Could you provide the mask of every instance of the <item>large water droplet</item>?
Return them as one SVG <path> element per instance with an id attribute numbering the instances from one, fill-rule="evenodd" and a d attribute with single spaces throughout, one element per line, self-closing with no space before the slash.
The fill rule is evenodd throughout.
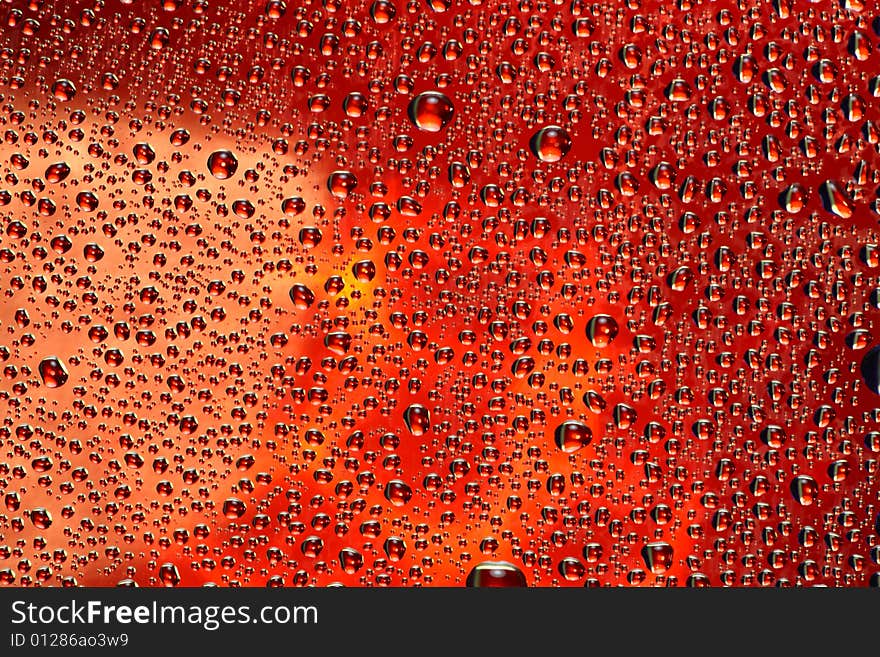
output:
<path id="1" fill-rule="evenodd" d="M 396 537 L 388 537 L 383 544 L 383 548 L 390 561 L 397 562 L 403 558 L 406 552 L 407 548 L 406 542 L 402 538 Z"/>
<path id="2" fill-rule="evenodd" d="M 553 125 L 544 127 L 534 134 L 530 141 L 530 146 L 531 150 L 536 157 L 543 162 L 556 162 L 560 160 L 568 153 L 572 146 L 572 142 L 568 132 L 562 127 Z"/>
<path id="3" fill-rule="evenodd" d="M 616 320 L 611 316 L 604 314 L 599 314 L 590 319 L 586 327 L 586 334 L 591 343 L 596 347 L 601 348 L 607 347 L 615 338 L 619 332 L 619 328 Z"/>
<path id="4" fill-rule="evenodd" d="M 387 483 L 384 492 L 385 498 L 391 502 L 395 506 L 405 506 L 412 497 L 413 493 L 412 488 L 402 481 L 398 480 L 392 480 Z"/>
<path id="5" fill-rule="evenodd" d="M 177 566 L 172 563 L 164 563 L 159 568 L 159 578 L 165 587 L 176 587 L 181 581 L 181 577 Z"/>
<path id="6" fill-rule="evenodd" d="M 241 518 L 245 513 L 247 508 L 245 503 L 241 500 L 236 498 L 228 498 L 224 501 L 222 510 L 225 517 L 233 520 Z"/>
<path id="7" fill-rule="evenodd" d="M 492 588 L 527 587 L 527 581 L 524 573 L 514 565 L 505 561 L 486 561 L 474 566 L 468 575 L 466 581 L 466 587 Z"/>
<path id="8" fill-rule="evenodd" d="M 47 167 L 45 174 L 46 181 L 52 184 L 59 183 L 67 178 L 71 171 L 70 166 L 65 162 L 58 162 Z"/>
<path id="9" fill-rule="evenodd" d="M 53 84 L 52 91 L 54 97 L 58 100 L 63 102 L 67 102 L 73 99 L 76 94 L 76 86 L 70 80 L 62 78 L 58 80 Z"/>
<path id="10" fill-rule="evenodd" d="M 329 175 L 327 185 L 329 190 L 333 196 L 340 199 L 344 199 L 354 190 L 357 185 L 357 178 L 352 172 L 338 170 L 333 172 Z"/>
<path id="11" fill-rule="evenodd" d="M 792 481 L 790 486 L 792 494 L 797 502 L 802 505 L 807 506 L 814 504 L 816 500 L 819 490 L 818 484 L 814 478 L 808 475 L 798 475 Z"/>
<path id="12" fill-rule="evenodd" d="M 851 217 L 854 210 L 852 203 L 844 190 L 837 181 L 832 180 L 828 180 L 820 185 L 819 191 L 825 209 L 841 218 L 846 219 Z"/>
<path id="13" fill-rule="evenodd" d="M 52 515 L 46 508 L 35 508 L 30 513 L 30 519 L 34 526 L 42 530 L 48 529 L 52 524 Z"/>
<path id="14" fill-rule="evenodd" d="M 348 574 L 354 574 L 362 568 L 364 563 L 364 559 L 362 554 L 353 548 L 346 547 L 339 551 L 339 563 L 343 570 Z"/>
<path id="15" fill-rule="evenodd" d="M 214 177 L 220 180 L 224 180 L 233 176 L 237 170 L 238 166 L 238 161 L 235 155 L 231 151 L 223 149 L 211 153 L 207 161 L 209 170 Z"/>
<path id="16" fill-rule="evenodd" d="M 58 358 L 54 356 L 50 356 L 43 359 L 40 363 L 38 369 L 44 384 L 47 388 L 57 388 L 62 386 L 68 381 L 69 375 L 64 363 Z"/>
<path id="17" fill-rule="evenodd" d="M 359 282 L 364 283 L 370 283 L 376 275 L 376 267 L 372 260 L 362 260 L 352 264 L 352 273 Z"/>
<path id="18" fill-rule="evenodd" d="M 408 116 L 412 123 L 420 129 L 429 132 L 440 132 L 451 120 L 454 113 L 454 107 L 450 99 L 443 93 L 436 91 L 430 91 L 419 94 L 411 101 L 408 108 Z"/>
<path id="19" fill-rule="evenodd" d="M 411 404 L 404 412 L 404 420 L 407 427 L 414 436 L 421 436 L 427 433 L 430 428 L 430 412 L 427 408 L 420 404 Z"/>
<path id="20" fill-rule="evenodd" d="M 875 346 L 867 352 L 862 359 L 860 368 L 861 374 L 866 386 L 875 394 L 880 395 L 880 346 Z"/>
<path id="21" fill-rule="evenodd" d="M 298 309 L 304 310 L 309 308 L 315 302 L 315 296 L 311 289 L 302 284 L 294 284 L 291 288 L 289 292 L 290 299 Z"/>
<path id="22" fill-rule="evenodd" d="M 555 431 L 555 441 L 558 448 L 567 453 L 573 453 L 588 445 L 592 440 L 592 429 L 582 422 L 572 420 L 564 422 L 557 427 Z"/>
<path id="23" fill-rule="evenodd" d="M 644 546 L 642 550 L 642 556 L 646 565 L 651 572 L 655 574 L 663 574 L 672 566 L 673 554 L 673 548 L 669 543 L 663 542 L 653 542 Z"/>

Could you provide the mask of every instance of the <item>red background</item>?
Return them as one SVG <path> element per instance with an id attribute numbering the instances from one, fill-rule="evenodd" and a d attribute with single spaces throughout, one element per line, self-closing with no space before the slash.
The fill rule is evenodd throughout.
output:
<path id="1" fill-rule="evenodd" d="M 4 3 L 0 50 L 2 368 L 0 455 L 0 580 L 9 585 L 460 585 L 481 561 L 509 561 L 534 585 L 866 585 L 877 568 L 876 400 L 859 370 L 876 322 L 876 243 L 878 36 L 874 3 L 744 3 L 354 2 L 14 2 Z M 451 121 L 437 133 L 420 130 L 406 114 L 413 97 L 440 90 L 455 107 Z M 548 124 L 565 128 L 572 147 L 558 162 L 541 162 L 529 147 L 532 136 Z M 569 455 L 556 447 L 553 432 L 568 419 L 591 427 L 591 444 Z M 586 324 L 599 313 L 613 316 L 620 331 L 607 347 L 589 341 Z M 235 154 L 238 169 L 223 181 L 210 174 L 207 156 L 223 148 Z M 61 387 L 47 388 L 37 366 L 54 355 L 70 375 Z M 408 430 L 403 412 L 416 403 L 431 411 L 424 436 Z M 358 184 L 340 199 L 327 188 L 332 171 L 353 173 Z M 648 543 L 665 543 L 673 552 L 664 568 L 642 556 Z M 384 495 L 389 481 L 406 483 L 412 495 L 398 507 Z M 289 292 L 299 283 L 316 297 L 307 309 L 295 306 Z M 675 182 L 661 190 L 652 171 L 664 161 L 675 173 Z M 791 484 L 801 475 L 815 482 L 814 498 L 798 497 Z M 382 548 L 389 536 L 402 539 L 407 549 L 396 562 Z M 841 199 L 836 208 L 822 201 L 825 181 L 834 181 Z M 53 183 L 46 169 L 59 161 L 71 168 L 67 179 Z M 223 515 L 231 497 L 245 505 L 240 519 Z M 531 357 L 532 376 L 518 377 L 514 361 Z M 594 412 L 582 400 L 588 390 L 605 400 Z M 470 175 L 454 186 L 449 168 L 462 165 Z M 76 93 L 59 99 L 58 80 L 70 80 Z M 321 231 L 317 246 L 300 236 L 303 228 Z M 104 251 L 95 263 L 85 256 L 92 243 Z M 621 421 L 621 403 L 634 410 L 631 424 Z M 349 336 L 334 351 L 332 333 Z"/>

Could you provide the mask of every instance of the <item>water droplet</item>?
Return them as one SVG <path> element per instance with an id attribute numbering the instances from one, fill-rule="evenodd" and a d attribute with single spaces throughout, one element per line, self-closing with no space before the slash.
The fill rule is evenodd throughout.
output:
<path id="1" fill-rule="evenodd" d="M 853 213 L 853 207 L 852 203 L 838 182 L 833 180 L 828 180 L 820 185 L 819 190 L 825 209 L 830 212 L 844 219 L 850 218 Z"/>
<path id="2" fill-rule="evenodd" d="M 466 586 L 473 588 L 494 588 L 527 587 L 527 581 L 524 573 L 514 565 L 505 561 L 486 561 L 474 566 L 469 573 L 466 580 Z"/>
<path id="3" fill-rule="evenodd" d="M 208 158 L 207 162 L 210 173 L 216 178 L 220 180 L 224 180 L 230 178 L 236 173 L 238 166 L 238 161 L 235 155 L 231 151 L 223 149 L 213 152 Z"/>
<path id="4" fill-rule="evenodd" d="M 151 145 L 146 143 L 136 143 L 133 148 L 133 154 L 138 163 L 142 165 L 147 165 L 152 163 L 155 159 L 156 155 L 155 151 Z"/>
<path id="5" fill-rule="evenodd" d="M 385 498 L 395 506 L 404 506 L 411 500 L 413 493 L 412 488 L 402 481 L 398 480 L 392 480 L 387 483 L 384 492 Z"/>
<path id="6" fill-rule="evenodd" d="M 324 548 L 324 542 L 322 538 L 318 536 L 307 536 L 302 542 L 300 546 L 300 550 L 304 556 L 311 558 L 318 558 Z"/>
<path id="7" fill-rule="evenodd" d="M 792 494 L 797 502 L 802 505 L 807 506 L 811 505 L 815 503 L 819 492 L 819 488 L 815 479 L 808 475 L 798 475 L 792 481 L 790 486 Z"/>
<path id="8" fill-rule="evenodd" d="M 535 133 L 530 140 L 530 147 L 533 154 L 542 162 L 556 162 L 562 159 L 568 153 L 572 146 L 572 142 L 568 133 L 564 128 L 557 126 L 546 126 Z"/>
<path id="9" fill-rule="evenodd" d="M 411 404 L 404 412 L 404 421 L 409 431 L 415 436 L 421 436 L 426 434 L 430 428 L 431 424 L 431 419 L 430 412 L 427 408 L 420 404 Z"/>
<path id="10" fill-rule="evenodd" d="M 352 264 L 352 273 L 359 282 L 364 283 L 370 283 L 376 275 L 376 265 L 370 260 L 362 260 Z"/>
<path id="11" fill-rule="evenodd" d="M 77 90 L 73 82 L 63 78 L 58 80 L 53 84 L 52 91 L 54 97 L 58 100 L 64 102 L 69 102 L 75 97 Z"/>
<path id="12" fill-rule="evenodd" d="M 567 453 L 573 453 L 588 445 L 592 440 L 592 431 L 588 425 L 578 421 L 566 421 L 559 425 L 555 431 L 555 441 L 558 448 Z"/>
<path id="13" fill-rule="evenodd" d="M 357 185 L 357 179 L 354 174 L 348 171 L 334 171 L 329 175 L 327 185 L 328 189 L 335 198 L 344 199 L 354 190 Z"/>
<path id="14" fill-rule="evenodd" d="M 39 365 L 39 372 L 44 384 L 47 388 L 57 388 L 62 386 L 68 381 L 69 375 L 64 363 L 58 358 L 54 356 L 48 356 L 41 361 Z"/>
<path id="15" fill-rule="evenodd" d="M 172 563 L 164 563 L 159 568 L 159 578 L 165 587 L 176 587 L 181 581 L 181 577 L 177 566 Z"/>
<path id="16" fill-rule="evenodd" d="M 173 131 L 170 136 L 169 140 L 172 145 L 176 147 L 180 147 L 188 143 L 191 137 L 191 135 L 189 131 L 183 128 L 181 128 Z"/>
<path id="17" fill-rule="evenodd" d="M 52 517 L 50 512 L 44 508 L 35 508 L 30 513 L 31 521 L 35 527 L 42 530 L 47 530 L 52 524 Z"/>
<path id="18" fill-rule="evenodd" d="M 46 181 L 52 184 L 56 184 L 66 179 L 69 175 L 71 171 L 70 166 L 65 162 L 58 162 L 47 167 L 45 174 Z"/>
<path id="19" fill-rule="evenodd" d="M 650 174 L 651 180 L 656 187 L 661 190 L 667 190 L 671 189 L 675 182 L 676 178 L 676 172 L 672 165 L 666 162 L 659 162 L 652 170 Z"/>
<path id="20" fill-rule="evenodd" d="M 296 284 L 291 287 L 289 294 L 291 300 L 298 309 L 305 310 L 309 308 L 315 301 L 315 295 L 308 287 L 302 284 Z"/>
<path id="21" fill-rule="evenodd" d="M 439 132 L 453 119 L 454 107 L 450 99 L 440 91 L 429 91 L 420 94 L 413 99 L 408 106 L 408 115 L 411 122 L 420 129 L 429 132 Z"/>
<path id="22" fill-rule="evenodd" d="M 782 205 L 786 211 L 792 214 L 796 214 L 802 211 L 806 206 L 808 199 L 808 193 L 806 188 L 800 183 L 792 183 L 783 193 L 780 200 Z"/>
<path id="23" fill-rule="evenodd" d="M 407 548 L 406 543 L 402 538 L 396 537 L 388 537 L 383 544 L 383 549 L 390 562 L 398 562 L 402 560 L 406 553 Z"/>
<path id="24" fill-rule="evenodd" d="M 345 355 L 351 349 L 352 338 L 349 333 L 336 331 L 327 334 L 324 339 L 324 345 L 330 351 L 339 355 Z"/>
<path id="25" fill-rule="evenodd" d="M 647 567 L 653 574 L 662 575 L 673 566 L 673 548 L 669 543 L 663 542 L 653 542 L 646 545 L 642 548 L 642 556 Z"/>
<path id="26" fill-rule="evenodd" d="M 558 566 L 558 571 L 565 580 L 571 582 L 579 581 L 586 573 L 586 568 L 576 557 L 565 557 L 560 562 Z"/>
<path id="27" fill-rule="evenodd" d="M 614 318 L 605 314 L 599 314 L 590 319 L 586 327 L 586 334 L 591 343 L 598 348 L 603 348 L 608 346 L 615 338 L 618 334 L 619 330 L 618 324 Z"/>
<path id="28" fill-rule="evenodd" d="M 235 520 L 240 518 L 245 515 L 247 507 L 245 503 L 241 500 L 236 498 L 227 498 L 223 504 L 223 514 L 227 519 Z"/>
<path id="29" fill-rule="evenodd" d="M 356 573 L 364 566 L 364 559 L 362 554 L 353 548 L 346 547 L 339 551 L 339 563 L 345 573 L 350 574 Z"/>
<path id="30" fill-rule="evenodd" d="M 866 353 L 862 359 L 860 369 L 862 377 L 866 386 L 875 394 L 880 395 L 880 346 L 875 346 Z"/>
<path id="31" fill-rule="evenodd" d="M 374 0 L 370 8 L 370 15 L 377 24 L 383 25 L 392 21 L 396 15 L 396 7 L 388 0 Z"/>
<path id="32" fill-rule="evenodd" d="M 343 101 L 343 108 L 347 116 L 354 118 L 358 118 L 364 115 L 368 107 L 368 102 L 366 96 L 358 92 L 350 92 Z"/>

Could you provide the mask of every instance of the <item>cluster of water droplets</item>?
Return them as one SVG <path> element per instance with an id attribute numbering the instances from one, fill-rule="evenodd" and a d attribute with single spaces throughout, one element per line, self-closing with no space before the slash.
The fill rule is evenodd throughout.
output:
<path id="1" fill-rule="evenodd" d="M 880 22 L 863 2 L 696 3 L 629 0 L 625 3 L 374 0 L 367 3 L 185 0 L 77 4 L 15 0 L 5 6 L 0 44 L 0 291 L 0 404 L 0 583 L 18 586 L 88 584 L 278 586 L 332 585 L 877 585 L 880 347 L 872 343 L 880 306 L 878 69 Z"/>

